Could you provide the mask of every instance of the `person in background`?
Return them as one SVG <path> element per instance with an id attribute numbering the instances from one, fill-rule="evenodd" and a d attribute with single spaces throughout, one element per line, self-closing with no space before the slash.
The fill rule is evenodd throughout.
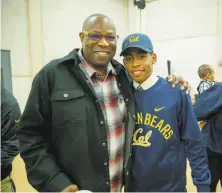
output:
<path id="1" fill-rule="evenodd" d="M 202 130 L 202 133 L 204 137 L 204 141 L 207 152 L 207 154 L 209 162 L 209 168 L 211 173 L 211 177 L 212 181 L 211 180 L 210 191 L 215 193 L 217 185 L 220 179 L 221 187 L 222 185 L 222 83 L 218 83 L 208 89 L 199 96 L 196 101 L 193 107 L 194 112 L 196 116 L 199 121 L 206 120 L 207 120 L 206 124 Z"/>
<path id="2" fill-rule="evenodd" d="M 12 163 L 14 159 L 19 153 L 19 142 L 16 135 L 18 124 L 21 114 L 20 110 L 19 105 L 15 97 L 2 86 L 1 89 L 1 192 L 13 192 L 15 191 L 15 187 L 12 179 L 10 175 L 12 171 Z"/>
<path id="3" fill-rule="evenodd" d="M 198 68 L 198 74 L 201 80 L 197 88 L 198 93 L 199 95 L 204 91 L 208 89 L 212 86 L 213 86 L 215 82 L 214 79 L 214 72 L 215 74 L 213 67 L 209 66 L 211 65 L 204 64 L 202 65 Z"/>
<path id="4" fill-rule="evenodd" d="M 193 112 L 190 96 L 180 90 L 178 85 L 174 90 L 164 78 L 156 76 L 153 71 L 153 66 L 157 60 L 157 56 L 154 52 L 152 43 L 150 39 L 146 34 L 136 33 L 126 37 L 123 42 L 121 56 L 124 56 L 124 64 L 128 72 L 133 79 L 133 85 L 136 91 L 135 95 L 136 99 L 136 124 L 134 132 L 132 144 L 133 148 L 132 155 L 132 168 L 129 174 L 130 178 L 129 186 L 125 189 L 130 192 L 186 192 L 186 166 L 188 157 L 192 171 L 193 182 L 199 192 L 208 192 L 211 179 L 208 164 L 206 152 L 201 134 L 197 122 L 196 118 Z"/>
<path id="5" fill-rule="evenodd" d="M 118 37 L 114 23 L 108 16 L 101 14 L 93 14 L 87 18 L 84 22 L 79 36 L 83 47 L 74 49 L 67 56 L 52 61 L 41 69 L 34 79 L 29 97 L 19 125 L 19 129 L 18 134 L 20 142 L 21 157 L 23 158 L 26 166 L 28 179 L 30 183 L 36 190 L 46 192 L 50 191 L 57 192 L 74 192 L 80 190 L 87 190 L 95 192 L 120 192 L 122 188 L 123 184 L 127 184 L 131 158 L 131 144 L 132 136 L 135 124 L 135 102 L 130 80 L 123 65 L 113 59 L 116 51 Z M 188 87 L 187 83 L 182 80 L 184 88 Z M 178 79 L 174 78 L 174 83 L 178 84 Z"/>

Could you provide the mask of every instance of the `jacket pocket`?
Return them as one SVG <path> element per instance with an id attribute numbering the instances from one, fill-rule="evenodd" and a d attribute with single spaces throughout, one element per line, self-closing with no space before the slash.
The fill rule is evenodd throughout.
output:
<path id="1" fill-rule="evenodd" d="M 52 94 L 51 101 L 55 101 L 53 102 L 60 101 L 64 101 L 71 100 L 77 98 L 82 97 L 84 96 L 84 92 L 80 90 L 66 90 L 62 91 L 57 91 Z"/>
<path id="2" fill-rule="evenodd" d="M 52 117 L 52 123 L 54 128 L 58 128 L 62 127 L 63 128 L 65 127 L 69 129 L 71 127 L 78 127 L 83 125 L 86 118 L 85 107 L 85 103 L 84 92 L 81 90 L 65 90 L 61 91 L 57 91 L 53 93 L 51 97 Z"/>

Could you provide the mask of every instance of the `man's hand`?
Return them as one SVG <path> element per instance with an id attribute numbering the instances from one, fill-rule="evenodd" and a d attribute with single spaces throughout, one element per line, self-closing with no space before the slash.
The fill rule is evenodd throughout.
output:
<path id="1" fill-rule="evenodd" d="M 167 77 L 168 82 L 174 83 L 172 85 L 173 88 L 177 85 L 181 83 L 182 84 L 181 89 L 182 90 L 186 90 L 186 94 L 189 94 L 191 90 L 191 88 L 188 82 L 183 80 L 183 78 L 179 76 L 169 75 Z"/>
<path id="2" fill-rule="evenodd" d="M 202 130 L 205 125 L 208 123 L 204 121 L 199 121 L 198 124 L 200 129 Z"/>
<path id="3" fill-rule="evenodd" d="M 71 185 L 67 187 L 63 190 L 61 191 L 64 192 L 77 192 L 79 190 L 77 186 L 73 184 L 74 185 Z"/>

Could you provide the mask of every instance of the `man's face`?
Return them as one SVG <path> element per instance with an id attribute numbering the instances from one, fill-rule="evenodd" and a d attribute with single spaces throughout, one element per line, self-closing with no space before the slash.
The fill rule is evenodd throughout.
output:
<path id="1" fill-rule="evenodd" d="M 215 73 L 213 68 L 212 67 L 208 76 L 208 78 L 212 81 L 214 81 L 215 76 L 214 75 Z"/>
<path id="2" fill-rule="evenodd" d="M 108 63 L 114 56 L 116 52 L 116 46 L 117 42 L 116 31 L 114 24 L 109 20 L 105 18 L 98 17 L 91 20 L 88 24 L 84 31 L 80 33 L 80 37 L 82 44 L 84 58 L 85 58 L 87 62 L 97 68 L 102 68 L 106 67 Z"/>
<path id="3" fill-rule="evenodd" d="M 144 82 L 147 78 L 149 78 L 153 71 L 153 65 L 156 61 L 157 58 L 155 53 L 148 53 L 138 48 L 129 48 L 129 50 L 125 53 L 127 53 L 124 57 L 124 64 L 129 73 L 133 79 L 134 80 L 140 84 Z"/>

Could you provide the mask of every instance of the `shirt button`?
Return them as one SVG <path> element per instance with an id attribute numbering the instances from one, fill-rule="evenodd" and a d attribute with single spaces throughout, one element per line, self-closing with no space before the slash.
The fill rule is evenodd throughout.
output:
<path id="1" fill-rule="evenodd" d="M 91 82 L 89 80 L 85 80 L 87 81 L 85 82 L 89 84 Z"/>
<path id="2" fill-rule="evenodd" d="M 109 182 L 107 180 L 106 185 L 109 185 Z"/>
<path id="3" fill-rule="evenodd" d="M 100 124 L 103 124 L 105 122 L 101 121 L 100 120 Z"/>
<path id="4" fill-rule="evenodd" d="M 129 99 L 127 98 L 125 100 L 127 103 Z"/>
<path id="5" fill-rule="evenodd" d="M 65 93 L 63 96 L 66 98 L 68 97 L 68 94 Z"/>
<path id="6" fill-rule="evenodd" d="M 107 143 L 102 143 L 102 147 L 103 145 L 105 148 L 106 144 Z"/>
<path id="7" fill-rule="evenodd" d="M 127 177 L 129 174 L 129 172 L 126 172 Z"/>
<path id="8" fill-rule="evenodd" d="M 104 162 L 104 165 L 107 166 L 109 164 L 106 162 Z"/>
<path id="9" fill-rule="evenodd" d="M 118 85 L 121 87 L 121 86 L 120 82 Z"/>

